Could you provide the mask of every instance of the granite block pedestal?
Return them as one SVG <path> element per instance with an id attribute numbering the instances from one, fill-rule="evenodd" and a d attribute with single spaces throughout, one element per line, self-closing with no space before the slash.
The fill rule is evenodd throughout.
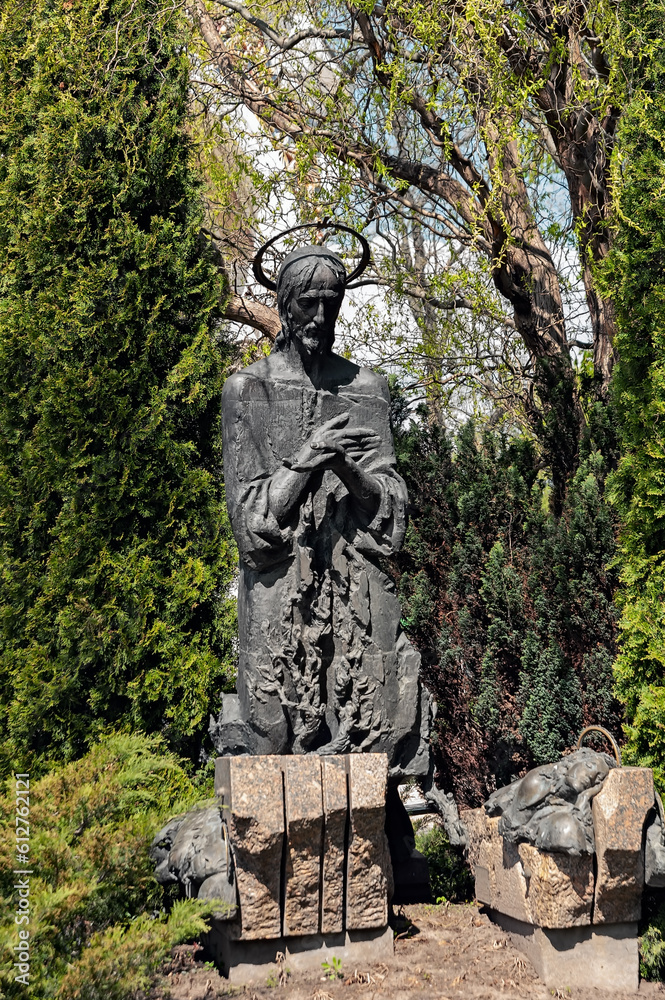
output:
<path id="1" fill-rule="evenodd" d="M 333 757 L 264 755 L 217 758 L 215 788 L 223 823 L 227 827 L 238 906 L 232 919 L 215 919 L 205 942 L 209 952 L 232 983 L 265 981 L 281 952 L 290 969 L 317 968 L 334 957 L 348 964 L 383 961 L 393 953 L 393 936 L 388 924 L 388 894 L 392 879 L 390 857 L 385 830 L 385 808 L 389 762 L 385 754 L 354 754 Z"/>
<path id="2" fill-rule="evenodd" d="M 593 853 L 543 849 L 526 842 L 515 842 L 501 833 L 501 817 L 488 815 L 484 807 L 462 814 L 469 833 L 469 860 L 475 876 L 476 899 L 487 906 L 492 919 L 509 933 L 514 945 L 528 957 L 541 979 L 551 988 L 597 988 L 607 992 L 637 990 L 639 982 L 639 959 L 637 929 L 645 880 L 645 828 L 654 810 L 653 772 L 646 768 L 621 767 L 610 770 L 590 802 L 593 819 Z"/>
<path id="3" fill-rule="evenodd" d="M 551 989 L 593 988 L 603 992 L 636 992 L 639 985 L 639 954 L 636 922 L 631 922 L 568 928 L 544 928 L 516 920 L 498 911 L 490 910 L 491 919 L 509 933 L 511 941 L 529 960 L 540 979 Z"/>

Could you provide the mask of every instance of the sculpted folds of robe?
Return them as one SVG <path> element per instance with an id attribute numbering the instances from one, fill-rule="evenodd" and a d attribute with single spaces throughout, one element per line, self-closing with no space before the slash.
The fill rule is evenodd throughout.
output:
<path id="1" fill-rule="evenodd" d="M 223 395 L 225 484 L 231 521 L 240 552 L 238 706 L 252 745 L 245 750 L 254 753 L 385 751 L 389 756 L 393 777 L 427 774 L 428 701 L 419 683 L 419 656 L 399 626 L 400 610 L 393 583 L 380 567 L 380 560 L 400 547 L 405 533 L 406 487 L 396 470 L 389 419 L 389 400 L 386 382 L 374 373 L 336 357 L 335 377 L 318 389 L 301 373 L 293 370 L 281 353 L 277 352 L 227 379 Z M 271 508 L 270 477 L 289 464 L 316 428 L 341 413 L 350 413 L 349 425 L 372 427 L 381 442 L 357 460 L 380 483 L 380 500 L 374 516 L 365 515 L 336 474 L 329 470 L 312 473 L 307 490 L 287 522 L 280 524 Z"/>

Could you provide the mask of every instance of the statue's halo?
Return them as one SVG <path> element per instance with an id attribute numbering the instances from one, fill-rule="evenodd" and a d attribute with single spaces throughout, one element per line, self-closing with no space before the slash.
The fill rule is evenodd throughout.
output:
<path id="1" fill-rule="evenodd" d="M 262 263 L 265 252 L 275 243 L 293 232 L 305 229 L 331 229 L 348 233 L 360 241 L 362 248 L 362 254 L 360 263 L 348 276 L 345 282 L 345 287 L 352 287 L 350 283 L 354 281 L 366 270 L 371 258 L 371 253 L 369 244 L 366 238 L 361 234 L 349 227 L 325 219 L 321 221 L 303 224 L 292 227 L 276 235 L 260 247 L 253 261 L 253 273 L 257 281 L 262 285 L 272 291 L 276 291 L 276 283 L 267 277 L 262 267 Z"/>

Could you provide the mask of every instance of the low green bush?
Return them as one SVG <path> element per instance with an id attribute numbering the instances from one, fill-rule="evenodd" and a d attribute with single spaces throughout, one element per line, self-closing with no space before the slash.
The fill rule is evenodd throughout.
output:
<path id="1" fill-rule="evenodd" d="M 417 829 L 415 835 L 416 847 L 426 858 L 428 862 L 432 895 L 436 901 L 443 899 L 453 902 L 464 902 L 473 898 L 474 888 L 472 876 L 461 849 L 451 846 L 442 827 L 437 825 L 426 829 Z"/>
<path id="2" fill-rule="evenodd" d="M 148 990 L 159 965 L 176 944 L 198 937 L 210 928 L 206 920 L 214 908 L 209 901 L 183 900 L 175 903 L 169 915 L 162 914 L 156 918 L 144 913 L 126 927 L 115 925 L 103 932 L 96 933 L 75 964 L 66 972 L 56 995 L 59 1000 L 126 1000 Z"/>
<path id="3" fill-rule="evenodd" d="M 642 918 L 640 926 L 639 948 L 640 958 L 640 974 L 642 978 L 652 981 L 665 981 L 665 900 L 663 890 L 647 891 L 643 897 Z"/>
<path id="4" fill-rule="evenodd" d="M 148 849 L 155 832 L 171 817 L 188 809 L 209 792 L 190 777 L 182 761 L 167 750 L 160 736 L 116 734 L 102 740 L 81 760 L 62 766 L 30 786 L 30 923 L 30 990 L 16 980 L 12 957 L 0 967 L 0 995 L 7 998 L 30 996 L 34 1000 L 57 997 L 114 1000 L 132 996 L 174 944 L 194 938 L 205 929 L 204 916 L 212 911 L 209 906 L 175 904 L 168 915 L 163 911 L 164 892 L 154 878 Z M 0 801 L 0 948 L 4 955 L 13 955 L 13 947 L 18 943 L 16 875 L 16 850 L 14 782 L 6 781 Z"/>

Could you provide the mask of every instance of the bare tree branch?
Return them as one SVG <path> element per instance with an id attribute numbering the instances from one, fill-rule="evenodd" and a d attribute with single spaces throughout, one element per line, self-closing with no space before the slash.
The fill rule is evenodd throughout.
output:
<path id="1" fill-rule="evenodd" d="M 260 332 L 272 342 L 278 334 L 281 328 L 277 310 L 254 300 L 236 295 L 232 295 L 225 306 L 223 313 L 225 319 L 247 325 Z"/>
<path id="2" fill-rule="evenodd" d="M 219 5 L 240 15 L 246 21 L 256 27 L 268 38 L 284 52 L 288 51 L 307 39 L 315 38 L 326 39 L 352 39 L 353 33 L 345 29 L 329 28 L 314 28 L 304 29 L 287 37 L 279 34 L 268 22 L 253 14 L 244 5 L 233 0 L 217 0 Z"/>
<path id="3" fill-rule="evenodd" d="M 458 309 L 467 310 L 474 313 L 484 315 L 497 324 L 512 330 L 516 329 L 514 319 L 505 314 L 498 314 L 485 307 L 479 306 L 477 302 L 463 296 L 457 296 L 447 299 L 442 299 L 430 293 L 425 289 L 409 282 L 401 288 L 402 293 L 410 298 L 426 303 L 439 311 L 453 311 Z M 352 284 L 354 288 L 366 286 L 375 286 L 392 287 L 392 282 L 385 278 L 376 277 L 370 279 L 360 280 Z"/>

